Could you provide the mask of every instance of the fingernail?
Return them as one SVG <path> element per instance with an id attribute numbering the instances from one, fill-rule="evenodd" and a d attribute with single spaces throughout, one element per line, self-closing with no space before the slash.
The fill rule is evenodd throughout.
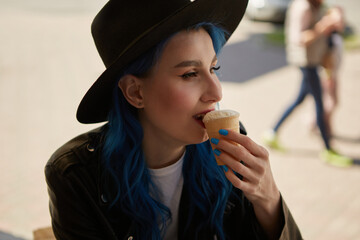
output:
<path id="1" fill-rule="evenodd" d="M 221 151 L 217 149 L 215 149 L 214 152 L 215 155 L 219 156 L 221 153 Z"/>
<path id="2" fill-rule="evenodd" d="M 228 170 L 228 167 L 225 165 L 222 166 L 222 167 L 225 172 L 229 171 Z"/>
<path id="3" fill-rule="evenodd" d="M 219 143 L 219 139 L 215 138 L 211 138 L 211 143 L 212 143 L 216 145 Z"/>
<path id="4" fill-rule="evenodd" d="M 228 131 L 224 129 L 220 129 L 219 132 L 220 134 L 225 136 L 228 135 Z"/>

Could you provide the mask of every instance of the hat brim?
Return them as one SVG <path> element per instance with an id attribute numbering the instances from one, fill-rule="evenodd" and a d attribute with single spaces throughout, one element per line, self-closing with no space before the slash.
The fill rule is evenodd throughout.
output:
<path id="1" fill-rule="evenodd" d="M 81 101 L 78 108 L 76 117 L 79 122 L 84 123 L 97 123 L 107 121 L 108 113 L 112 103 L 112 95 L 115 84 L 119 79 L 119 75 L 125 66 L 162 40 L 172 34 L 201 22 L 208 22 L 215 23 L 226 30 L 229 34 L 228 39 L 235 30 L 242 18 L 245 12 L 247 6 L 248 0 L 197 0 L 188 4 L 178 11 L 154 26 L 137 39 L 117 58 L 115 62 L 106 69 L 89 89 Z"/>

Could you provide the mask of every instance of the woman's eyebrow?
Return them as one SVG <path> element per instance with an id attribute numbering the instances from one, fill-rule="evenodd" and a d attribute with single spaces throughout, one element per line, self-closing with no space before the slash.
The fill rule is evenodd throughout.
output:
<path id="1" fill-rule="evenodd" d="M 199 60 L 187 60 L 189 61 L 185 61 L 178 63 L 180 64 L 175 65 L 175 68 L 178 68 L 191 66 L 195 66 L 197 67 L 202 65 L 202 62 Z"/>
<path id="2" fill-rule="evenodd" d="M 193 66 L 198 67 L 203 65 L 203 64 L 201 60 L 187 60 L 189 61 L 185 61 L 181 62 L 173 67 L 177 68 Z M 212 63 L 216 61 L 217 61 L 217 56 L 215 55 L 212 60 Z"/>

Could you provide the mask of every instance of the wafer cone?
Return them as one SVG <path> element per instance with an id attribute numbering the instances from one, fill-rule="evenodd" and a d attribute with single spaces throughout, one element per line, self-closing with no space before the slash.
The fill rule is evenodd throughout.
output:
<path id="1" fill-rule="evenodd" d="M 220 129 L 225 129 L 232 130 L 238 132 L 239 132 L 239 113 L 235 111 L 231 110 L 218 110 L 207 113 L 204 117 L 203 121 L 205 125 L 207 133 L 208 133 L 209 139 L 214 138 L 220 139 L 222 135 L 218 134 Z M 215 155 L 216 160 L 218 165 L 224 165 L 222 161 Z M 211 143 L 213 150 L 216 149 L 216 145 L 215 145 Z"/>

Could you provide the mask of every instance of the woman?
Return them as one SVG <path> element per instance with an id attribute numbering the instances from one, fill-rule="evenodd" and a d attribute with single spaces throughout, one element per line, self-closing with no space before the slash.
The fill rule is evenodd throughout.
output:
<path id="1" fill-rule="evenodd" d="M 329 137 L 333 137 L 333 129 L 332 124 L 333 114 L 335 111 L 338 104 L 338 84 L 339 72 L 341 67 L 343 50 L 343 42 L 341 34 L 344 30 L 345 24 L 344 16 L 344 12 L 342 8 L 338 6 L 335 6 L 328 9 L 326 15 L 338 21 L 338 25 L 335 30 L 335 31 L 330 34 L 327 41 L 328 49 L 323 60 L 322 66 L 323 66 L 324 73 L 321 79 L 321 84 L 323 92 L 324 114 L 324 120 L 326 129 Z M 312 120 L 312 129 L 315 129 L 315 120 Z"/>
<path id="2" fill-rule="evenodd" d="M 304 100 L 309 95 L 313 96 L 316 112 L 316 122 L 321 134 L 325 149 L 320 156 L 324 162 L 337 167 L 348 167 L 353 164 L 353 160 L 348 157 L 341 155 L 334 150 L 330 140 L 331 140 L 329 133 L 326 127 L 321 84 L 318 69 L 322 63 L 328 48 L 328 38 L 331 33 L 339 28 L 340 20 L 329 15 L 325 15 L 325 9 L 323 4 L 323 0 L 293 0 L 289 6 L 285 22 L 286 44 L 286 52 L 289 63 L 298 67 L 302 75 L 301 85 L 295 98 L 282 114 L 272 129 L 268 130 L 263 136 L 265 144 L 274 149 L 285 150 L 279 143 L 277 135 L 284 123 L 293 112 Z"/>
<path id="3" fill-rule="evenodd" d="M 222 97 L 220 84 L 215 72 L 220 68 L 217 64 L 217 53 L 237 26 L 244 13 L 247 2 L 243 1 L 198 0 L 193 2 L 181 1 L 145 1 L 138 3 L 110 0 L 93 21 L 92 32 L 99 52 L 107 68 L 86 94 L 79 106 L 77 116 L 78 120 L 83 123 L 109 121 L 103 127 L 77 137 L 64 145 L 51 157 L 45 169 L 49 192 L 53 232 L 58 239 L 279 239 L 300 239 L 301 235 L 288 209 L 283 201 L 272 176 L 267 151 L 247 137 L 231 131 L 223 130 L 224 139 L 211 139 L 217 143 L 221 160 L 227 165 L 224 169 L 217 166 L 201 118 L 205 113 L 213 110 Z M 239 146 L 232 145 L 229 141 L 238 142 Z"/>

